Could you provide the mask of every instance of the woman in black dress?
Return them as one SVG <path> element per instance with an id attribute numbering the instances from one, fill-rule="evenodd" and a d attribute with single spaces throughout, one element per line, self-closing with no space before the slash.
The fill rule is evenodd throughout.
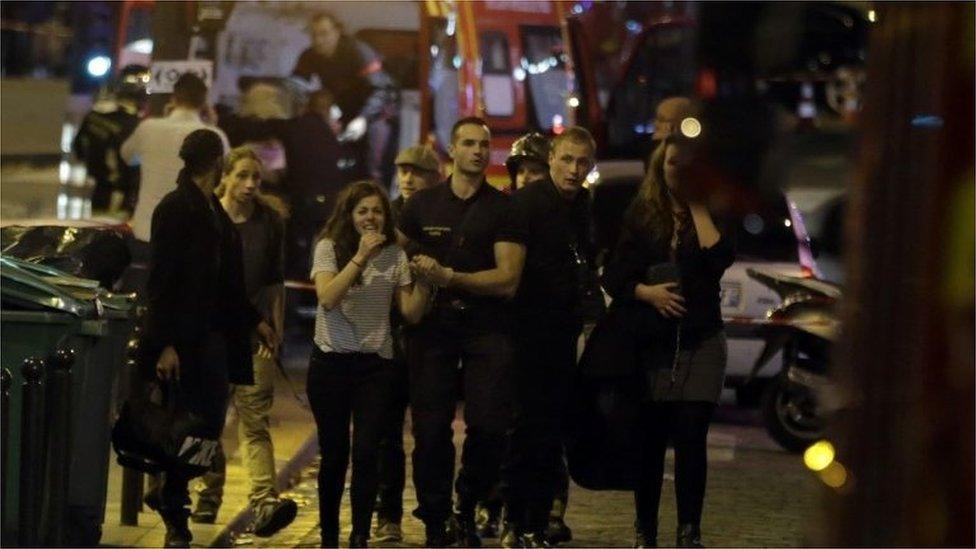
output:
<path id="1" fill-rule="evenodd" d="M 657 322 L 648 323 L 646 339 L 653 341 L 652 350 L 640 359 L 647 375 L 647 389 L 640 413 L 641 457 L 644 466 L 634 493 L 637 515 L 635 548 L 656 546 L 657 520 L 666 449 L 669 439 L 675 448 L 675 483 L 678 513 L 677 546 L 701 547 L 700 526 L 706 479 L 706 437 L 712 414 L 721 392 L 726 364 L 726 343 L 720 308 L 720 278 L 734 260 L 734 246 L 727 231 L 720 229 L 704 204 L 685 197 L 684 187 L 690 167 L 695 166 L 693 143 L 680 137 L 668 137 L 654 152 L 642 186 L 625 214 L 620 240 L 604 274 L 604 286 L 614 299 L 634 302 L 659 316 Z"/>

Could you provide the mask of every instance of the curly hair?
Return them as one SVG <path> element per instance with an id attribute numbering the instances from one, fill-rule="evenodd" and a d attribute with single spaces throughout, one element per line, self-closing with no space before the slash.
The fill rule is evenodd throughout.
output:
<path id="1" fill-rule="evenodd" d="M 371 180 L 361 180 L 351 183 L 340 192 L 333 212 L 316 239 L 316 243 L 326 237 L 334 242 L 337 268 L 341 270 L 355 254 L 358 248 L 360 237 L 353 223 L 353 212 L 357 206 L 363 199 L 373 196 L 379 196 L 384 214 L 384 221 L 382 233 L 386 238 L 385 246 L 396 243 L 396 238 L 390 202 L 386 193 L 379 184 Z"/>

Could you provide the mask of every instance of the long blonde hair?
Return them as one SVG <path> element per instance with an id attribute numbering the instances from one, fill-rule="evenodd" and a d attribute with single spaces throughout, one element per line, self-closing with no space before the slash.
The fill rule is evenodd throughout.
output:
<path id="1" fill-rule="evenodd" d="M 215 188 L 214 193 L 218 198 L 222 198 L 226 192 L 226 186 L 223 182 L 223 177 L 232 173 L 236 164 L 242 160 L 248 159 L 256 162 L 263 172 L 263 163 L 255 152 L 249 147 L 245 145 L 232 149 L 226 156 L 223 166 L 223 171 L 220 184 Z M 289 211 L 288 207 L 283 200 L 276 196 L 262 192 L 259 188 L 255 196 L 255 201 L 260 205 L 275 212 L 281 218 L 286 220 L 289 216 Z"/>
<path id="2" fill-rule="evenodd" d="M 674 221 L 671 208 L 671 198 L 664 176 L 665 153 L 668 146 L 674 142 L 670 137 L 663 140 L 652 153 L 647 171 L 636 195 L 626 210 L 623 219 L 621 238 L 644 241 L 661 250 L 666 250 L 670 243 L 674 229 Z"/>

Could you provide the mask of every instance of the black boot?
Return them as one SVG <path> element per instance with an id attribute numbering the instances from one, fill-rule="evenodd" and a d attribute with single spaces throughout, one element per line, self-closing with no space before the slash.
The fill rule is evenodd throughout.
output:
<path id="1" fill-rule="evenodd" d="M 446 547 L 454 543 L 454 540 L 449 537 L 443 523 L 427 523 L 425 526 L 426 539 L 425 546 L 431 548 L 435 548 Z"/>
<path id="2" fill-rule="evenodd" d="M 455 539 L 458 547 L 462 547 L 477 548 L 482 547 L 481 539 L 478 534 L 473 511 L 469 513 L 457 512 L 452 516 L 448 530 L 449 536 Z"/>
<path id="3" fill-rule="evenodd" d="M 676 547 L 686 547 L 699 548 L 704 547 L 701 542 L 701 538 L 700 527 L 696 524 L 687 523 L 679 525 L 676 538 Z"/>
<path id="4" fill-rule="evenodd" d="M 349 540 L 349 548 L 364 548 L 368 547 L 368 535 L 359 533 L 351 533 Z"/>
<path id="5" fill-rule="evenodd" d="M 572 541 L 572 532 L 564 520 L 566 509 L 566 501 L 558 498 L 553 501 L 553 506 L 550 515 L 546 535 L 549 543 L 553 545 Z"/>
<path id="6" fill-rule="evenodd" d="M 188 519 L 189 513 L 184 509 L 180 509 L 173 511 L 166 511 L 159 513 L 162 517 L 166 529 L 164 541 L 164 547 L 169 548 L 189 548 L 192 540 L 192 535 L 188 527 Z"/>
<path id="7" fill-rule="evenodd" d="M 641 521 L 635 521 L 634 525 L 635 529 L 635 539 L 633 547 L 636 549 L 651 548 L 657 547 L 657 524 L 656 522 L 651 525 L 642 526 Z"/>

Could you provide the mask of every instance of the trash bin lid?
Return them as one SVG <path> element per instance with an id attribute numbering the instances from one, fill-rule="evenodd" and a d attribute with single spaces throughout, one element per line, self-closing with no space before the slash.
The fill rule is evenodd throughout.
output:
<path id="1" fill-rule="evenodd" d="M 136 293 L 113 293 L 101 287 L 98 281 L 74 276 L 52 267 L 23 260 L 9 256 L 3 255 L 1 266 L 11 265 L 38 277 L 44 282 L 57 287 L 75 299 L 91 305 L 99 316 L 107 316 L 111 318 L 127 318 L 132 314 L 136 301 Z"/>
<path id="2" fill-rule="evenodd" d="M 67 276 L 50 268 L 35 265 L 6 256 L 0 256 L 0 301 L 5 306 L 9 305 L 36 310 L 55 310 L 70 313 L 80 317 L 94 317 L 98 312 L 95 302 L 78 299 L 65 289 L 46 280 L 44 276 Z"/>

